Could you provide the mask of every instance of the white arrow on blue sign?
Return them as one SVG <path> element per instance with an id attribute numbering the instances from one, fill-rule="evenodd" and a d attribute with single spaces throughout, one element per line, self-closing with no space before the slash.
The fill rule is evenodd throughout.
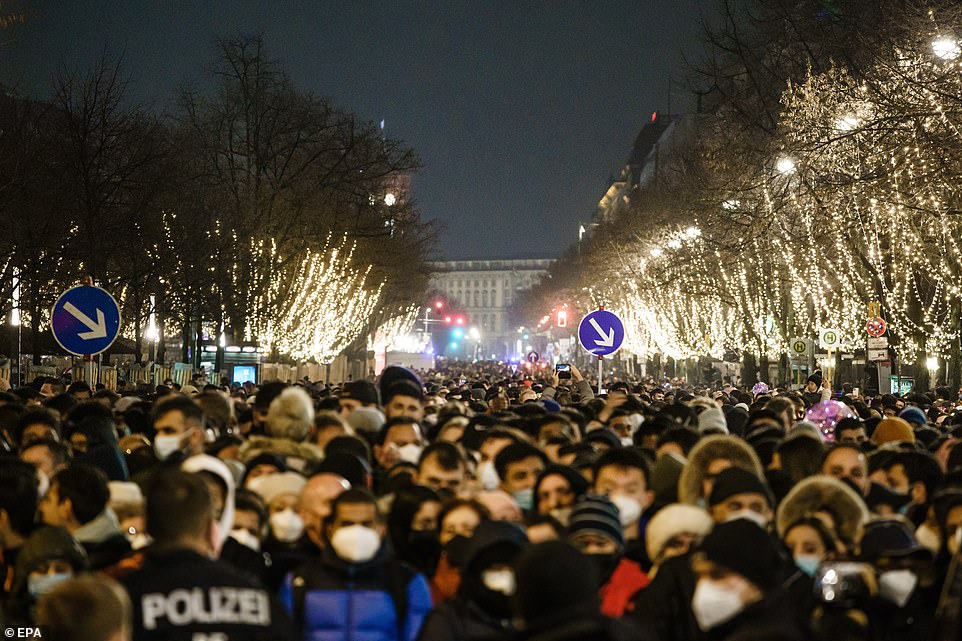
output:
<path id="1" fill-rule="evenodd" d="M 607 310 L 597 310 L 585 316 L 579 324 L 578 334 L 581 345 L 589 352 L 597 356 L 606 356 L 619 350 L 625 338 L 625 332 L 623 323 L 617 315 Z"/>
<path id="2" fill-rule="evenodd" d="M 120 309 L 115 299 L 106 291 L 98 287 L 84 285 L 72 288 L 62 293 L 52 308 L 51 323 L 54 338 L 66 351 L 76 355 L 92 355 L 100 353 L 109 348 L 118 336 L 121 322 Z"/>

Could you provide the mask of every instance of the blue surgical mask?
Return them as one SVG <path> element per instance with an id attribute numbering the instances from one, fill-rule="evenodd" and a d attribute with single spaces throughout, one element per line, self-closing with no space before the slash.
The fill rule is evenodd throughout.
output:
<path id="1" fill-rule="evenodd" d="M 49 592 L 62 582 L 72 577 L 72 573 L 56 573 L 54 574 L 48 574 L 36 575 L 32 574 L 28 576 L 28 593 L 35 599 Z"/>
<path id="2" fill-rule="evenodd" d="M 512 495 L 514 499 L 523 511 L 528 512 L 533 508 L 534 498 L 534 489 L 531 488 L 515 491 Z"/>
<path id="3" fill-rule="evenodd" d="M 794 561 L 797 567 L 809 577 L 813 577 L 817 571 L 821 561 L 818 557 L 801 555 L 794 558 Z"/>

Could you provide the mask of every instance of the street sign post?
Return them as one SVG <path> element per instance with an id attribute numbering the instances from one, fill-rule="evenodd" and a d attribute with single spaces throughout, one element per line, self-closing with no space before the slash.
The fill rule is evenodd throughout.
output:
<path id="1" fill-rule="evenodd" d="M 866 324 L 866 331 L 869 336 L 873 338 L 878 338 L 884 335 L 887 329 L 887 323 L 881 318 L 876 316 L 869 319 Z"/>
<path id="2" fill-rule="evenodd" d="M 839 349 L 841 342 L 841 330 L 836 328 L 823 328 L 819 330 L 819 346 L 824 349 L 831 350 Z"/>
<path id="3" fill-rule="evenodd" d="M 91 356 L 105 351 L 113 344 L 119 333 L 121 321 L 120 307 L 111 295 L 101 288 L 87 285 L 82 285 L 70 289 L 62 293 L 52 308 L 51 325 L 53 336 L 60 346 L 68 352 L 78 356 Z"/>
<path id="4" fill-rule="evenodd" d="M 791 339 L 790 344 L 792 352 L 792 357 L 798 359 L 802 359 L 808 356 L 809 352 L 809 341 L 801 337 L 798 337 Z"/>
<path id="5" fill-rule="evenodd" d="M 579 341 L 584 349 L 598 357 L 598 393 L 602 392 L 602 361 L 605 356 L 612 354 L 619 350 L 624 341 L 625 335 L 624 324 L 616 314 L 601 308 L 588 314 L 581 320 L 578 330 Z"/>

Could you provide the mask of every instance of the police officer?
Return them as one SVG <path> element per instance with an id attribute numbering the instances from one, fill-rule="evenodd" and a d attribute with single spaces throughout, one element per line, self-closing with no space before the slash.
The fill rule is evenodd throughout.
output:
<path id="1" fill-rule="evenodd" d="M 133 609 L 133 641 L 149 641 L 172 639 L 199 641 L 287 640 L 292 638 L 289 619 L 267 591 L 227 564 L 211 559 L 216 555 L 219 539 L 213 515 L 211 498 L 201 477 L 176 470 L 165 470 L 154 479 L 147 492 L 146 529 L 156 542 L 147 550 L 143 567 L 125 578 L 123 582 L 131 598 Z"/>

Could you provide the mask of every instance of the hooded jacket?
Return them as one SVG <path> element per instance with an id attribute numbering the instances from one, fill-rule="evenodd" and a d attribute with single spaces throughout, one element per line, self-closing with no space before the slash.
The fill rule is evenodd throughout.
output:
<path id="1" fill-rule="evenodd" d="M 87 451 L 76 457 L 75 462 L 93 465 L 101 469 L 111 481 L 127 481 L 129 477 L 129 472 L 125 461 L 119 449 L 114 423 L 108 418 L 97 416 L 89 416 L 78 425 L 74 431 L 84 434 L 87 438 Z"/>
<path id="2" fill-rule="evenodd" d="M 321 450 L 313 444 L 293 441 L 286 438 L 276 438 L 265 436 L 252 436 L 240 447 L 239 458 L 245 465 L 252 459 L 262 454 L 267 453 L 275 454 L 281 457 L 289 468 L 297 471 L 302 472 L 308 464 L 317 464 L 324 458 Z"/>
<path id="3" fill-rule="evenodd" d="M 225 485 L 224 507 L 217 523 L 218 527 L 219 545 L 222 546 L 228 537 L 233 526 L 235 510 L 234 506 L 235 486 L 233 474 L 223 461 L 210 455 L 201 454 L 192 456 L 186 459 L 181 466 L 182 471 L 190 473 L 207 472 L 219 478 Z"/>
<path id="4" fill-rule="evenodd" d="M 509 549 L 513 546 L 519 554 L 527 544 L 527 537 L 519 527 L 507 522 L 490 521 L 482 524 L 471 538 L 466 541 L 462 563 L 465 579 L 455 600 L 438 605 L 428 616 L 417 641 L 470 641 L 488 638 L 505 638 L 515 631 L 511 619 L 502 619 L 488 611 L 471 596 L 471 587 L 481 583 L 477 575 L 483 568 L 476 567 L 478 561 L 487 551 L 503 546 Z"/>
<path id="5" fill-rule="evenodd" d="M 702 497 L 703 483 L 709 463 L 717 459 L 729 459 L 735 466 L 752 473 L 764 480 L 764 471 L 758 457 L 748 444 L 737 437 L 718 435 L 702 438 L 690 452 L 687 463 L 682 471 L 678 486 L 678 498 L 680 503 L 697 504 Z"/>
<path id="6" fill-rule="evenodd" d="M 860 540 L 863 526 L 868 522 L 869 513 L 864 501 L 845 483 L 827 475 L 817 475 L 802 480 L 788 493 L 779 506 L 776 516 L 776 525 L 779 536 L 783 537 L 789 527 L 801 519 L 813 516 L 818 512 L 827 512 L 831 514 L 835 525 L 835 533 L 844 544 L 851 550 L 855 542 Z"/>

